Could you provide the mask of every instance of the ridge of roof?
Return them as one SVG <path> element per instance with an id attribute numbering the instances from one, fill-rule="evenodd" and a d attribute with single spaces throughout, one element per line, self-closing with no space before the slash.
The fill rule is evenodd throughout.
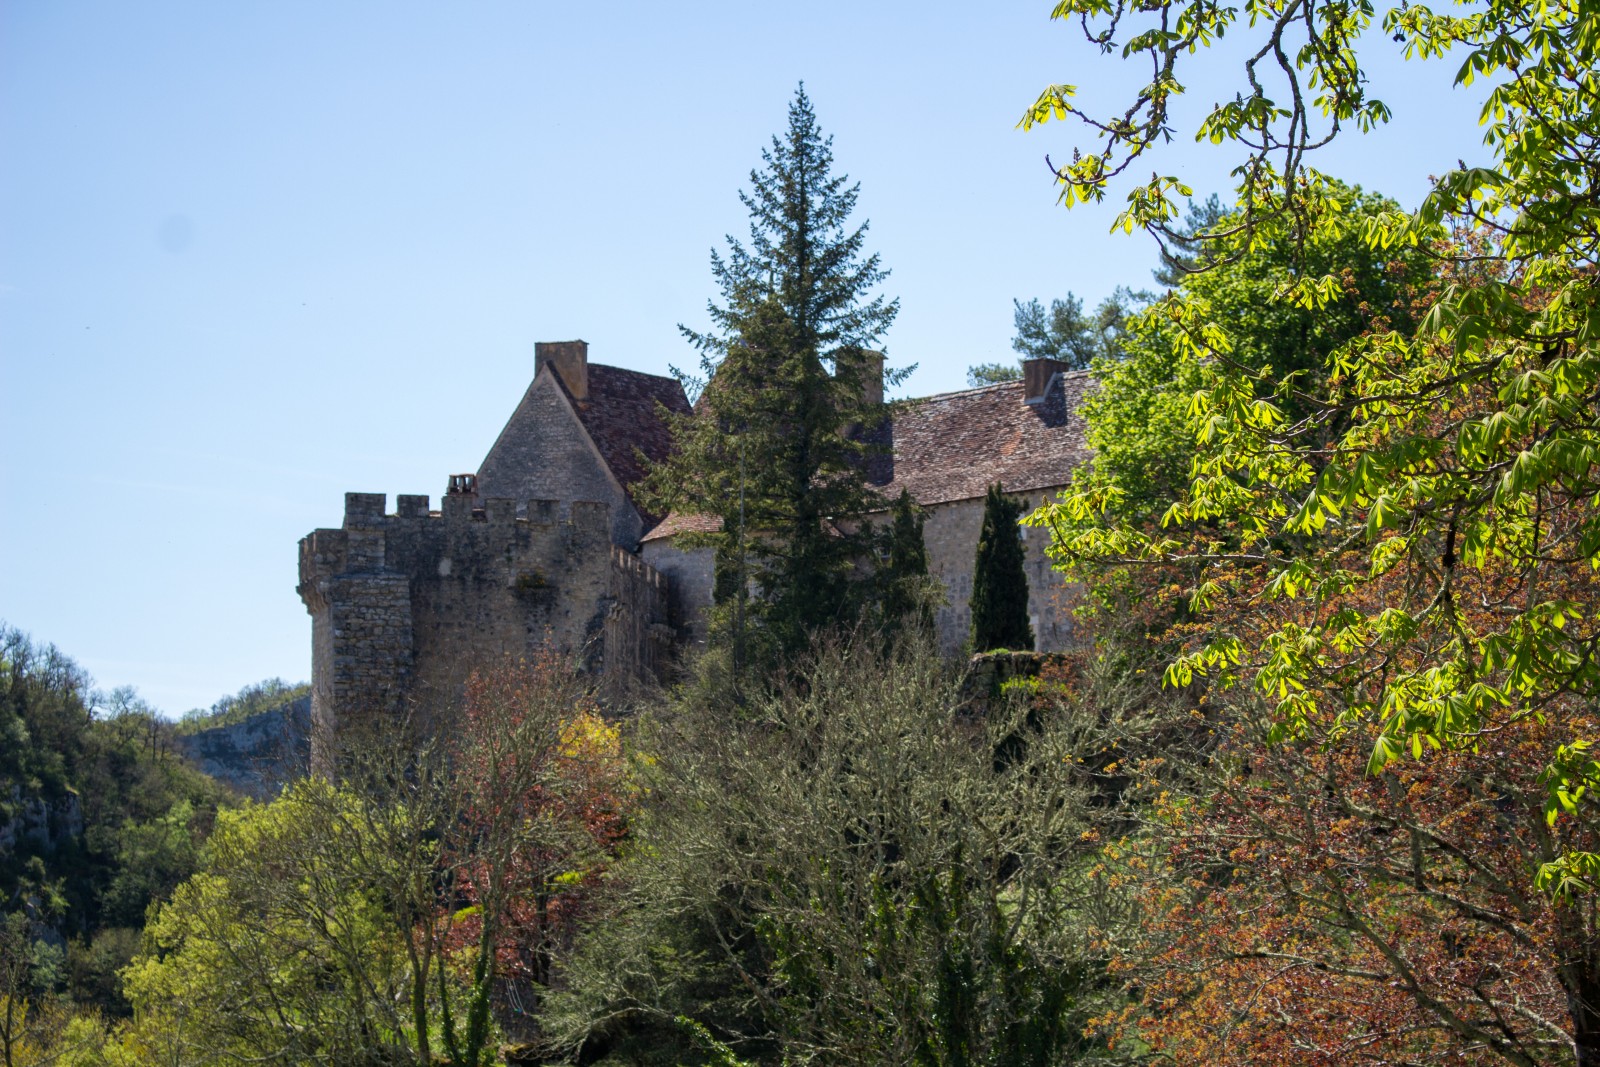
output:
<path id="1" fill-rule="evenodd" d="M 932 394 L 920 397 L 909 397 L 890 401 L 890 403 L 911 406 L 929 402 L 980 393 L 1021 387 L 1024 383 L 1020 377 L 982 386 L 978 386 Z M 1092 368 L 1079 368 L 1058 372 L 1063 379 L 1071 379 L 1086 378 L 1092 376 Z"/>
<path id="2" fill-rule="evenodd" d="M 874 436 L 890 453 L 872 462 L 877 490 L 891 500 L 903 489 L 924 506 L 984 497 L 989 485 L 999 481 L 1012 494 L 1066 486 L 1074 468 L 1089 457 L 1086 426 L 1078 409 L 1086 391 L 1094 386 L 1090 370 L 1063 371 L 1040 401 L 1029 403 L 1023 397 L 1024 382 L 1017 380 L 899 401 L 895 416 Z M 643 541 L 658 540 L 682 533 L 715 531 L 715 518 L 673 513 L 644 535 Z"/>

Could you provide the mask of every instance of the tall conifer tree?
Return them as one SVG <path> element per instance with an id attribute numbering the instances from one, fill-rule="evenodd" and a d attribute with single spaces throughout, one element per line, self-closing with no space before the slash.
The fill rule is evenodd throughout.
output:
<path id="1" fill-rule="evenodd" d="M 929 577 L 926 546 L 924 538 L 924 514 L 903 488 L 893 507 L 891 523 L 887 532 L 887 550 L 879 572 L 881 587 L 879 598 L 883 629 L 890 633 L 931 629 L 937 592 Z"/>
<path id="2" fill-rule="evenodd" d="M 985 652 L 997 649 L 1030 650 L 1034 648 L 1034 637 L 1028 615 L 1028 591 L 1018 522 L 1023 505 L 1005 498 L 1001 484 L 995 483 L 988 490 L 974 567 L 972 593 L 970 603 L 974 652 Z"/>
<path id="3" fill-rule="evenodd" d="M 723 607 L 714 625 L 720 637 L 732 639 L 736 651 L 764 646 L 775 653 L 795 652 L 818 630 L 857 619 L 869 588 L 857 564 L 869 555 L 866 540 L 874 534 L 861 517 L 884 506 L 865 478 L 870 435 L 849 430 L 881 423 L 880 357 L 870 355 L 898 312 L 898 303 L 873 292 L 887 276 L 876 255 L 863 253 L 866 224 L 849 227 L 859 188 L 834 172 L 830 138 L 823 136 L 802 85 L 790 106 L 787 131 L 772 141 L 740 198 L 751 216 L 748 244 L 729 237 L 726 255 L 712 252 L 712 270 L 721 298 L 708 303 L 712 327 L 707 333 L 679 327 L 701 354 L 697 415 L 675 419 L 676 455 L 650 476 L 645 497 L 659 508 L 721 521 L 697 539 L 716 548 Z"/>

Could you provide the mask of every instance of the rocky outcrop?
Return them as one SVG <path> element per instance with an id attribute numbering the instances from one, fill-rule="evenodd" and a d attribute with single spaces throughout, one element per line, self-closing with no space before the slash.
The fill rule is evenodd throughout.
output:
<path id="1" fill-rule="evenodd" d="M 186 757 L 207 774 L 243 794 L 263 799 L 275 796 L 285 784 L 305 774 L 309 764 L 311 707 L 310 697 L 306 696 L 236 723 L 182 736 L 177 739 Z"/>
<path id="2" fill-rule="evenodd" d="M 81 835 L 84 827 L 84 817 L 78 796 L 72 793 L 53 799 L 24 795 L 20 787 L 12 785 L 8 807 L 14 814 L 10 819 L 0 823 L 0 857 L 9 856 L 21 849 L 35 854 L 51 854 L 68 839 Z"/>

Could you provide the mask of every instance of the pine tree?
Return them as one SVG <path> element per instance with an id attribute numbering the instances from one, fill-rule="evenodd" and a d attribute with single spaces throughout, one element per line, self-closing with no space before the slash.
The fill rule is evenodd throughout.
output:
<path id="1" fill-rule="evenodd" d="M 873 577 L 858 564 L 870 556 L 872 529 L 862 518 L 884 506 L 865 478 L 870 434 L 850 430 L 878 426 L 885 416 L 868 383 L 882 365 L 871 353 L 898 312 L 898 304 L 872 292 L 887 276 L 876 256 L 862 253 L 867 226 L 847 227 L 859 190 L 834 172 L 830 138 L 823 137 L 802 85 L 790 107 L 787 133 L 774 139 L 740 198 L 751 216 L 748 244 L 729 238 L 726 256 L 712 252 L 712 272 L 722 298 L 707 304 L 713 328 L 707 333 L 679 327 L 701 354 L 697 415 L 674 420 L 676 455 L 650 475 L 644 498 L 656 508 L 720 519 L 720 529 L 697 539 L 716 550 L 723 607 L 714 620 L 714 636 L 731 639 L 737 651 L 762 645 L 782 654 L 800 649 L 816 631 L 858 619 Z"/>
<path id="2" fill-rule="evenodd" d="M 1018 523 L 1023 505 L 1005 498 L 1001 484 L 995 483 L 988 490 L 974 566 L 972 594 L 970 602 L 973 650 L 980 653 L 997 649 L 1030 650 L 1034 647 L 1034 637 L 1028 617 L 1028 591 Z"/>

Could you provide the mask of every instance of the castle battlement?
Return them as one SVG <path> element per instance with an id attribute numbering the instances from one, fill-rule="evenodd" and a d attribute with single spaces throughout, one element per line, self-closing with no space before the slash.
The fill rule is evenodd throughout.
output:
<path id="1" fill-rule="evenodd" d="M 524 657 L 549 647 L 605 678 L 631 678 L 663 669 L 670 646 L 653 627 L 666 618 L 667 581 L 661 574 L 611 541 L 612 505 L 579 499 L 568 504 L 543 498 L 478 497 L 471 487 L 445 495 L 434 512 L 426 495 L 399 495 L 393 514 L 383 493 L 346 493 L 342 527 L 316 530 L 300 541 L 298 591 L 313 620 L 313 717 L 319 728 L 332 728 L 341 716 L 391 709 L 405 699 L 450 703 L 471 667 L 507 656 Z"/>
<path id="2" fill-rule="evenodd" d="M 668 580 L 664 575 L 635 555 L 613 546 L 612 551 L 613 568 L 630 580 L 644 583 L 665 597 L 668 591 Z"/>
<path id="3" fill-rule="evenodd" d="M 400 520 L 464 521 L 497 524 L 524 522 L 536 525 L 550 525 L 559 523 L 561 501 L 534 497 L 522 500 L 505 497 L 478 498 L 468 494 L 449 494 L 441 498 L 441 510 L 431 511 L 429 495 L 398 494 L 395 513 L 387 513 L 387 494 L 352 492 L 346 493 L 342 530 L 365 529 Z M 574 527 L 590 530 L 598 528 L 610 529 L 612 505 L 602 501 L 577 500 L 570 503 L 568 523 Z"/>
<path id="4" fill-rule="evenodd" d="M 426 495 L 398 495 L 391 515 L 385 493 L 349 493 L 340 528 L 316 530 L 300 542 L 299 592 L 313 620 L 313 715 L 320 729 L 389 701 L 449 701 L 471 667 L 492 657 L 552 648 L 606 681 L 665 675 L 675 649 L 703 640 L 716 582 L 714 551 L 681 543 L 678 534 L 696 531 L 703 516 L 648 516 L 633 497 L 651 467 L 667 459 L 673 448 L 672 416 L 689 418 L 694 410 L 677 380 L 589 362 L 585 341 L 536 344 L 534 377 L 476 471 L 451 474 L 435 511 Z M 1023 379 L 920 399 L 886 410 L 889 452 L 873 464 L 873 478 L 887 501 L 905 491 L 927 511 L 924 538 L 930 572 L 947 595 L 934 620 L 942 647 L 958 649 L 969 634 L 972 567 L 987 488 L 998 481 L 1010 494 L 1054 494 L 1089 453 L 1080 406 L 1093 379 L 1054 360 L 1024 360 Z M 1041 650 L 1061 650 L 1074 642 L 1070 606 L 1041 538 L 1031 538 L 1025 550 L 1033 628 Z M 883 399 L 871 369 L 882 357 L 868 352 L 869 402 Z"/>

